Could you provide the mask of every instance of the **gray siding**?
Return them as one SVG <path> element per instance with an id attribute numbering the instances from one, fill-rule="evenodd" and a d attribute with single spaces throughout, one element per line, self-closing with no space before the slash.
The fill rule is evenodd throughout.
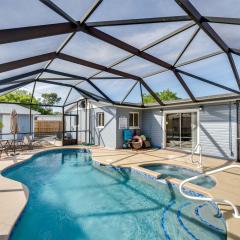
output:
<path id="1" fill-rule="evenodd" d="M 144 135 L 151 138 L 151 142 L 152 146 L 157 147 L 162 147 L 163 136 L 162 123 L 162 114 L 159 109 L 155 110 L 144 110 L 142 113 L 142 121 L 143 123 L 142 128 Z"/>
<path id="2" fill-rule="evenodd" d="M 123 142 L 123 130 L 119 129 L 119 117 L 124 116 L 129 120 L 129 112 L 139 112 L 140 120 L 140 133 L 145 135 L 151 138 L 151 142 L 153 147 L 162 147 L 163 139 L 162 118 L 163 114 L 159 109 L 143 110 L 138 110 L 122 108 L 118 108 L 110 106 L 101 107 L 90 109 L 90 129 L 91 143 L 110 148 L 122 148 Z M 236 119 L 236 108 L 235 104 L 224 104 L 220 105 L 204 105 L 203 110 L 199 112 L 199 140 L 203 147 L 203 154 L 228 159 L 236 159 L 236 126 L 237 128 Z M 96 112 L 105 112 L 105 128 L 96 128 Z M 85 117 L 83 116 L 80 121 L 82 122 L 82 127 L 78 128 L 81 130 L 85 130 Z M 83 141 L 83 134 L 81 138 Z M 192 108 L 190 107 L 186 109 Z"/>
<path id="3" fill-rule="evenodd" d="M 236 108 L 235 104 L 223 104 L 221 105 L 204 105 L 202 110 L 199 114 L 199 128 L 199 140 L 202 145 L 203 149 L 203 154 L 227 159 L 236 159 Z M 154 110 L 146 110 L 142 111 L 142 127 L 143 133 L 147 136 L 151 138 L 152 145 L 155 147 L 161 147 L 163 141 L 162 118 L 162 114 L 159 109 Z"/>
<path id="4" fill-rule="evenodd" d="M 236 105 L 234 104 L 229 105 L 228 103 L 223 105 L 212 105 L 204 106 L 202 111 L 200 111 L 200 142 L 203 147 L 203 154 L 224 158 L 231 159 L 236 159 Z"/>
<path id="5" fill-rule="evenodd" d="M 117 139 L 116 144 L 116 148 L 122 148 L 123 144 L 123 129 L 119 129 L 119 117 L 126 117 L 128 120 L 128 125 L 129 123 L 129 113 L 132 112 L 138 112 L 139 114 L 139 128 L 140 132 L 142 133 L 141 129 L 142 127 L 142 110 L 136 109 L 118 108 L 117 107 L 117 111 L 116 128 L 116 133 Z"/>
<path id="6" fill-rule="evenodd" d="M 108 106 L 104 107 L 92 108 L 90 111 L 90 127 L 91 137 L 90 142 L 96 144 L 94 145 L 98 145 L 109 148 L 116 148 L 116 138 L 117 140 L 116 133 L 116 108 Z M 99 112 L 104 112 L 104 116 L 105 124 L 104 128 L 98 128 L 96 125 L 96 114 Z"/>

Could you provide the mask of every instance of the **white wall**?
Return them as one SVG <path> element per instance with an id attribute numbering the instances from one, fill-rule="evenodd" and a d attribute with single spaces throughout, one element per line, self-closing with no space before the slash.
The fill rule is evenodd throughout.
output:
<path id="1" fill-rule="evenodd" d="M 0 114 L 1 116 L 1 118 L 0 118 L 3 124 L 3 128 L 1 129 L 1 133 L 7 135 L 0 135 L 1 139 L 13 139 L 13 134 L 12 136 L 10 129 L 11 115 L 9 114 Z M 30 118 L 29 114 L 18 114 L 18 119 L 19 133 L 30 133 Z M 34 129 L 34 114 L 32 117 L 32 129 Z M 23 135 L 21 134 L 17 134 L 17 138 L 20 139 L 22 139 Z"/>
<path id="2" fill-rule="evenodd" d="M 28 114 L 30 113 L 30 109 L 17 104 L 2 104 L 1 102 L 0 109 L 0 114 L 12 114 L 10 113 L 14 110 L 16 110 L 17 114 Z M 39 112 L 32 110 L 32 114 L 37 115 L 35 114 L 40 114 Z"/>

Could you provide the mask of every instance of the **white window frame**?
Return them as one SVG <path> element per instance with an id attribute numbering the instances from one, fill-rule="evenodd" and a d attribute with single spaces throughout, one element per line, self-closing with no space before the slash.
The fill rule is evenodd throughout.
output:
<path id="1" fill-rule="evenodd" d="M 167 114 L 176 113 L 187 113 L 196 112 L 197 114 L 197 144 L 201 143 L 200 142 L 200 112 L 199 108 L 191 108 L 193 109 L 189 109 L 173 110 L 169 110 L 163 111 L 162 124 L 163 136 L 162 143 L 163 149 L 166 149 L 166 116 Z M 185 150 L 181 149 L 181 151 L 189 152 L 191 150 Z M 199 153 L 199 149 L 197 149 L 196 153 Z"/>
<path id="2" fill-rule="evenodd" d="M 96 121 L 97 125 L 97 128 L 104 128 L 105 124 L 105 119 L 104 112 L 97 112 L 96 117 L 97 123 Z M 102 114 L 103 118 L 101 116 L 101 120 L 100 117 Z M 99 123 L 100 121 L 100 125 Z"/>
<path id="3" fill-rule="evenodd" d="M 139 112 L 129 112 L 129 122 L 128 120 L 129 124 L 129 129 L 139 129 Z M 138 126 L 130 126 L 130 114 L 133 114 L 133 125 L 135 120 L 135 119 L 134 115 L 135 117 L 135 114 L 137 114 L 138 124 Z"/>

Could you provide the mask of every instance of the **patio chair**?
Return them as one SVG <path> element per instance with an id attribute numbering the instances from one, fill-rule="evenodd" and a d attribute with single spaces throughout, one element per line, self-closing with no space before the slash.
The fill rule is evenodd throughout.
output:
<path id="1" fill-rule="evenodd" d="M 33 149 L 34 146 L 41 146 L 40 142 L 36 140 L 34 140 L 32 135 L 25 135 L 23 139 L 23 145 L 28 147 L 29 149 Z"/>
<path id="2" fill-rule="evenodd" d="M 61 146 L 62 145 L 63 133 L 61 132 L 57 132 L 56 136 L 53 138 L 53 143 L 52 144 L 56 146 Z"/>
<path id="3" fill-rule="evenodd" d="M 72 138 L 72 134 L 70 133 L 66 133 L 64 138 L 68 140 L 71 140 Z"/>
<path id="4" fill-rule="evenodd" d="M 57 132 L 56 137 L 53 139 L 57 140 L 61 140 L 62 138 L 63 133 L 61 132 Z"/>
<path id="5" fill-rule="evenodd" d="M 0 158 L 3 152 L 5 152 L 7 156 L 9 155 L 8 150 L 9 150 L 9 146 L 8 142 L 4 141 L 0 141 Z"/>

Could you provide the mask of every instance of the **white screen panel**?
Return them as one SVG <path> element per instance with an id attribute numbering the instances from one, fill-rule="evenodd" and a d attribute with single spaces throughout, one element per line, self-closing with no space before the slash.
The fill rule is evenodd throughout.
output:
<path id="1" fill-rule="evenodd" d="M 51 24 L 57 23 L 66 22 L 66 20 L 50 9 L 39 1 L 31 0 L 1 0 L 0 14 L 1 18 L 0 25 L 0 29 L 18 28 L 23 27 L 40 25 Z"/>
<path id="2" fill-rule="evenodd" d="M 102 21 L 109 20 L 130 19 L 141 18 L 158 17 L 177 16 L 181 15 L 185 15 L 185 12 L 178 6 L 174 0 L 129 0 L 125 1 L 119 0 L 104 0 L 98 8 L 90 18 L 89 21 Z"/>
<path id="3" fill-rule="evenodd" d="M 133 46 L 140 49 L 153 42 L 167 35 L 188 24 L 189 22 L 169 22 L 167 23 L 160 23 L 146 24 L 118 26 L 102 27 L 98 27 L 98 29 Z"/>

